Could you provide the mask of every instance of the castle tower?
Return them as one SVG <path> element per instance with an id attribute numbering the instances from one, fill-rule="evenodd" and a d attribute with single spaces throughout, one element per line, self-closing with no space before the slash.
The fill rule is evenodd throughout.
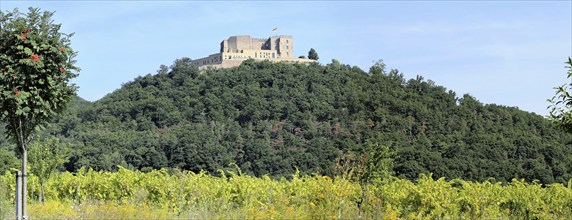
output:
<path id="1" fill-rule="evenodd" d="M 292 36 L 283 35 L 278 37 L 277 37 L 275 41 L 276 41 L 276 49 L 281 58 L 292 58 L 294 52 L 293 49 L 293 41 Z"/>

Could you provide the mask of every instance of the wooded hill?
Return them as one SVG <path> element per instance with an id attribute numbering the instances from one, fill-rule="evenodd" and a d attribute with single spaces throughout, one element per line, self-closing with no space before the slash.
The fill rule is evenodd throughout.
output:
<path id="1" fill-rule="evenodd" d="M 414 179 L 421 173 L 433 173 L 434 177 L 458 178 L 481 181 L 491 177 L 499 181 L 521 178 L 531 181 L 537 179 L 544 183 L 567 182 L 572 176 L 572 136 L 556 128 L 546 119 L 541 116 L 514 108 L 491 104 L 484 105 L 470 95 L 457 96 L 454 92 L 421 77 L 407 79 L 397 70 L 386 71 L 383 65 L 375 64 L 368 72 L 336 61 L 326 65 L 314 64 L 309 65 L 247 61 L 237 68 L 201 71 L 191 66 L 191 59 L 184 58 L 175 61 L 171 67 L 162 66 L 156 74 L 139 77 L 125 84 L 121 88 L 93 103 L 78 98 L 66 114 L 50 128 L 49 133 L 61 136 L 63 142 L 71 142 L 73 146 L 72 156 L 65 167 L 72 172 L 83 166 L 104 170 L 116 170 L 118 165 L 143 170 L 165 167 L 214 173 L 235 163 L 246 173 L 258 176 L 266 174 L 277 177 L 291 174 L 298 168 L 301 173 L 340 174 L 345 165 L 357 165 L 368 147 L 377 144 L 387 146 L 397 154 L 393 170 L 398 177 Z M 0 144 L 7 146 L 5 140 L 0 140 Z"/>

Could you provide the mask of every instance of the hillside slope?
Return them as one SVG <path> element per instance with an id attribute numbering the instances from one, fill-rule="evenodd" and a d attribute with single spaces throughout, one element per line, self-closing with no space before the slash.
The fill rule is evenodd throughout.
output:
<path id="1" fill-rule="evenodd" d="M 145 170 L 153 168 L 173 167 L 194 171 L 204 170 L 213 173 L 235 162 L 246 174 L 284 176 L 299 170 L 303 173 L 315 172 L 326 175 L 334 175 L 340 172 L 338 162 L 344 158 L 358 158 L 368 144 L 377 143 L 390 146 L 397 154 L 394 170 L 397 176 L 412 179 L 423 173 L 432 172 L 434 176 L 472 180 L 482 180 L 492 177 L 502 182 L 513 178 L 538 179 L 545 183 L 564 182 L 572 177 L 572 150 L 570 143 L 572 136 L 555 128 L 543 117 L 514 108 L 496 105 L 484 105 L 468 94 L 458 98 L 455 93 L 420 77 L 407 80 L 396 70 L 386 71 L 375 65 L 369 72 L 334 61 L 326 65 L 305 65 L 247 61 L 238 68 L 209 71 L 199 74 L 198 70 L 190 65 L 190 59 L 184 58 L 176 61 L 171 67 L 162 66 L 158 73 L 137 78 L 100 100 L 84 105 L 57 122 L 54 132 L 75 144 L 73 156 L 66 166 L 67 170 L 75 170 L 82 166 L 90 166 L 97 169 L 114 170 L 119 165 Z"/>

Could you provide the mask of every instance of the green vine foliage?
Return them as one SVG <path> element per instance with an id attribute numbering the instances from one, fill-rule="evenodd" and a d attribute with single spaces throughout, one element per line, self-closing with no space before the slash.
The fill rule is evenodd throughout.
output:
<path id="1" fill-rule="evenodd" d="M 572 81 L 567 85 L 565 84 L 559 87 L 555 87 L 556 93 L 552 98 L 547 100 L 551 103 L 548 109 L 550 110 L 549 117 L 553 122 L 555 124 L 565 129 L 569 132 L 572 132 Z M 568 67 L 567 78 L 572 79 L 572 58 L 569 57 L 566 63 L 566 69 Z"/>
<path id="2" fill-rule="evenodd" d="M 196 173 L 187 171 L 160 169 L 147 172 L 135 171 L 118 166 L 118 172 L 108 172 L 82 168 L 75 173 L 66 172 L 54 174 L 45 181 L 45 204 L 33 199 L 30 206 L 30 216 L 39 219 L 198 219 L 569 219 L 572 214 L 572 180 L 565 184 L 541 184 L 537 182 L 527 182 L 521 179 L 513 179 L 503 184 L 492 179 L 481 182 L 475 182 L 458 179 L 449 180 L 428 175 L 421 175 L 413 181 L 394 178 L 388 181 L 376 181 L 364 189 L 360 183 L 338 176 L 307 175 L 293 174 L 288 178 L 272 179 L 268 176 L 256 177 L 232 171 L 221 171 L 220 178 L 202 172 Z M 14 202 L 15 176 L 6 171 L 0 178 L 0 201 L 9 204 Z M 31 195 L 38 195 L 41 189 L 37 176 L 30 175 Z M 146 216 L 142 213 L 153 214 L 157 215 Z"/>
<path id="3" fill-rule="evenodd" d="M 55 24 L 52 18 L 53 12 L 42 11 L 37 8 L 29 8 L 29 12 L 23 13 L 16 9 L 11 12 L 0 12 L 0 121 L 6 122 L 6 134 L 10 137 L 14 138 L 19 145 L 27 143 L 35 132 L 43 127 L 65 109 L 66 105 L 75 95 L 77 88 L 74 84 L 70 83 L 71 79 L 77 77 L 79 70 L 75 65 L 75 58 L 77 53 L 72 50 L 69 38 L 74 34 L 65 34 L 60 32 L 61 24 Z"/>
<path id="4" fill-rule="evenodd" d="M 55 173 L 63 164 L 69 160 L 69 156 L 70 146 L 68 145 L 60 144 L 60 140 L 56 137 L 52 137 L 47 139 L 39 141 L 36 141 L 30 145 L 30 151 L 29 157 L 31 161 L 30 172 L 37 176 L 41 189 L 40 196 L 40 200 L 43 201 L 44 195 L 44 187 L 45 183 L 53 173 Z"/>

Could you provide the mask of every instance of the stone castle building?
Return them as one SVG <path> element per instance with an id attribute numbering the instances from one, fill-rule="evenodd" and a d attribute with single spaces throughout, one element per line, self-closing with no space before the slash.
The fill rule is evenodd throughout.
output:
<path id="1" fill-rule="evenodd" d="M 216 68 L 226 68 L 239 66 L 243 61 L 248 59 L 261 60 L 268 60 L 278 62 L 282 61 L 289 62 L 311 63 L 317 61 L 313 60 L 293 57 L 294 52 L 293 37 L 286 35 L 274 36 L 264 39 L 252 38 L 248 35 L 243 35 L 239 36 L 232 36 L 227 39 L 222 41 L 220 45 L 220 52 L 203 58 L 197 59 L 192 61 L 192 65 L 199 67 L 201 70 L 209 67 Z"/>

